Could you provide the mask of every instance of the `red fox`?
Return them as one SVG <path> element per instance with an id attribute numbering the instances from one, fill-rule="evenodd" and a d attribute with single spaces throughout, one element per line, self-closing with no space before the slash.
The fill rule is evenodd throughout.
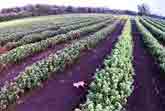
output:
<path id="1" fill-rule="evenodd" d="M 73 83 L 73 86 L 77 88 L 82 87 L 84 88 L 86 85 L 87 84 L 83 81 L 80 81 L 76 83 Z"/>

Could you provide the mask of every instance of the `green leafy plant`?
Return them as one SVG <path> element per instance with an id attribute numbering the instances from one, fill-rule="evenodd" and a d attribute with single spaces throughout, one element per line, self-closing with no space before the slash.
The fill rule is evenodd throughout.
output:
<path id="1" fill-rule="evenodd" d="M 133 46 L 132 44 L 131 27 L 131 23 L 129 19 L 128 19 L 120 36 L 120 39 L 113 50 L 111 56 L 108 56 L 104 61 L 104 68 L 101 69 L 96 71 L 95 75 L 95 79 L 90 85 L 89 93 L 87 96 L 87 101 L 85 104 L 81 105 L 80 110 L 83 111 L 120 111 L 126 103 L 127 101 L 127 97 L 131 94 L 133 87 L 132 88 L 133 78 L 134 72 L 132 62 L 133 57 L 132 56 L 132 50 Z"/>
<path id="2" fill-rule="evenodd" d="M 155 38 L 161 41 L 165 41 L 165 32 L 164 32 L 157 28 L 153 25 L 149 23 L 145 20 L 141 18 L 139 18 L 140 22 L 147 28 L 155 35 L 156 35 Z"/>

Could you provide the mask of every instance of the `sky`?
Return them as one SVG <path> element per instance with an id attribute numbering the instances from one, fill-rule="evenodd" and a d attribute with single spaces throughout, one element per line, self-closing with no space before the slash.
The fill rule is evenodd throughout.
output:
<path id="1" fill-rule="evenodd" d="M 114 9 L 127 9 L 135 11 L 137 11 L 137 5 L 143 3 L 145 3 L 149 5 L 153 13 L 156 13 L 160 15 L 164 15 L 165 17 L 165 0 L 0 0 L 0 9 L 5 8 L 17 6 L 23 6 L 29 4 L 38 4 L 36 3 L 43 4 L 47 4 L 66 5 L 79 6 L 83 6 L 100 7 L 104 7 Z"/>

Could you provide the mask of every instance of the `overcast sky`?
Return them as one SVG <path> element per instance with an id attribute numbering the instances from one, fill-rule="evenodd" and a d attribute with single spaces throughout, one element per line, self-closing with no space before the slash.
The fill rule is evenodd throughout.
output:
<path id="1" fill-rule="evenodd" d="M 165 15 L 165 0 L 0 0 L 0 9 L 5 8 L 17 6 L 22 6 L 28 4 L 38 4 L 36 3 L 45 4 L 50 4 L 65 5 L 82 6 L 101 7 L 107 7 L 113 9 L 127 9 L 137 11 L 137 4 L 146 3 L 150 6 L 153 12 L 156 13 L 160 14 Z"/>

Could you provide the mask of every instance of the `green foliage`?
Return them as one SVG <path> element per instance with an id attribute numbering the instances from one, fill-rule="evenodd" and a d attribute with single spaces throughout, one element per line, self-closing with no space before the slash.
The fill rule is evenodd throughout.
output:
<path id="1" fill-rule="evenodd" d="M 16 42 L 16 46 L 22 45 L 26 43 L 26 40 L 24 43 L 24 39 L 25 41 L 28 37 L 28 39 L 27 43 L 31 43 L 30 42 L 29 40 L 32 38 L 38 37 L 37 41 L 38 40 L 41 40 L 42 37 L 48 37 L 53 36 L 54 33 L 54 36 L 57 32 L 57 29 L 59 34 L 60 30 L 59 32 L 60 29 L 58 28 L 62 27 L 60 28 L 64 27 L 64 28 L 69 26 L 69 25 L 73 26 L 79 24 L 81 24 L 86 22 L 99 21 L 95 19 L 97 18 L 86 18 L 86 19 L 81 18 L 77 19 L 79 18 L 75 18 L 72 20 L 68 19 L 67 21 L 67 19 L 62 23 L 58 23 L 54 24 L 52 23 L 43 25 L 43 26 L 40 24 L 36 24 L 34 28 L 31 27 L 31 31 L 27 31 L 27 28 L 20 30 L 22 31 L 17 31 L 13 33 L 9 33 L 9 35 L 7 36 L 0 37 L 0 44 L 6 44 L 8 42 Z M 49 33 L 47 33 L 47 30 L 49 30 Z M 17 43 L 17 41 L 19 41 L 20 39 L 21 41 Z M 53 35 L 50 35 L 50 31 L 51 33 Z M 12 30 L 16 30 L 14 29 L 12 28 Z M 35 35 L 37 34 L 38 36 Z M 36 40 L 35 38 L 34 40 Z M 2 31 L 3 33 L 3 30 Z"/>
<path id="2" fill-rule="evenodd" d="M 15 102 L 19 99 L 19 95 L 25 91 L 27 91 L 24 89 L 32 89 L 38 87 L 42 84 L 42 81 L 47 79 L 52 74 L 57 74 L 54 72 L 57 72 L 59 70 L 64 70 L 67 63 L 68 64 L 72 64 L 75 60 L 79 58 L 80 53 L 85 49 L 91 48 L 96 46 L 99 42 L 100 41 L 106 38 L 108 34 L 115 30 L 115 28 L 119 21 L 116 21 L 115 23 L 111 25 L 104 28 L 90 36 L 78 41 L 63 49 L 58 51 L 57 53 L 51 55 L 47 58 L 37 62 L 30 66 L 25 69 L 25 71 L 21 72 L 14 80 L 6 84 L 1 88 L 0 93 L 0 109 L 4 109 L 10 104 Z"/>
<path id="3" fill-rule="evenodd" d="M 161 19 L 151 18 L 153 19 L 163 26 L 165 27 L 165 20 Z"/>
<path id="4" fill-rule="evenodd" d="M 71 24 L 66 25 L 68 26 L 63 26 L 61 27 L 57 30 L 47 30 L 42 32 L 38 34 L 32 34 L 25 36 L 14 44 L 16 44 L 16 46 L 26 45 L 24 44 L 32 43 L 42 40 L 50 38 L 55 36 L 59 34 L 64 34 L 72 30 L 74 30 L 87 26 L 98 23 L 102 21 L 107 20 L 107 17 L 106 19 L 100 20 L 89 20 L 85 22 L 84 21 L 84 20 L 78 22 L 74 22 Z"/>
<path id="5" fill-rule="evenodd" d="M 155 37 L 141 24 L 138 20 L 137 18 L 136 23 L 138 28 L 141 33 L 142 33 L 143 37 L 142 37 L 144 44 L 150 53 L 157 61 L 161 69 L 161 70 L 165 72 L 165 50 L 163 46 L 161 45 L 160 44 L 156 38 L 155 40 Z"/>
<path id="6" fill-rule="evenodd" d="M 81 108 L 82 111 L 119 111 L 121 110 L 123 105 L 125 105 L 127 101 L 127 97 L 131 94 L 132 90 L 133 77 L 134 73 L 133 67 L 132 64 L 132 50 L 133 46 L 132 45 L 131 26 L 130 20 L 128 20 L 125 25 L 124 29 L 120 37 L 120 39 L 113 50 L 111 56 L 108 56 L 104 61 L 104 68 L 99 70 L 95 74 L 95 80 L 91 83 L 89 93 L 87 96 L 87 100 L 86 104 L 82 105 Z"/>
<path id="7" fill-rule="evenodd" d="M 161 41 L 163 41 L 161 40 L 165 41 L 165 32 L 164 32 L 157 28 L 153 25 L 149 23 L 145 20 L 141 18 L 139 19 L 142 24 L 147 28 L 155 35 L 157 36 L 155 38 Z"/>
<path id="8" fill-rule="evenodd" d="M 153 21 L 154 20 L 147 19 L 147 17 L 143 17 L 143 19 L 149 23 L 162 31 L 165 31 L 164 27 L 159 24 L 158 23 Z"/>
<path id="9" fill-rule="evenodd" d="M 0 63 L 3 64 L 13 63 L 17 63 L 21 60 L 27 57 L 36 53 L 44 50 L 50 46 L 54 45 L 58 43 L 65 42 L 68 40 L 72 40 L 81 37 L 79 36 L 84 36 L 88 34 L 88 33 L 95 32 L 101 28 L 106 27 L 108 23 L 112 22 L 112 20 L 108 20 L 106 21 L 89 26 L 78 29 L 74 31 L 71 31 L 65 34 L 54 36 L 56 37 L 49 38 L 45 40 L 42 40 L 42 41 L 31 44 L 24 45 L 16 48 L 12 50 L 7 53 L 0 56 Z"/>

